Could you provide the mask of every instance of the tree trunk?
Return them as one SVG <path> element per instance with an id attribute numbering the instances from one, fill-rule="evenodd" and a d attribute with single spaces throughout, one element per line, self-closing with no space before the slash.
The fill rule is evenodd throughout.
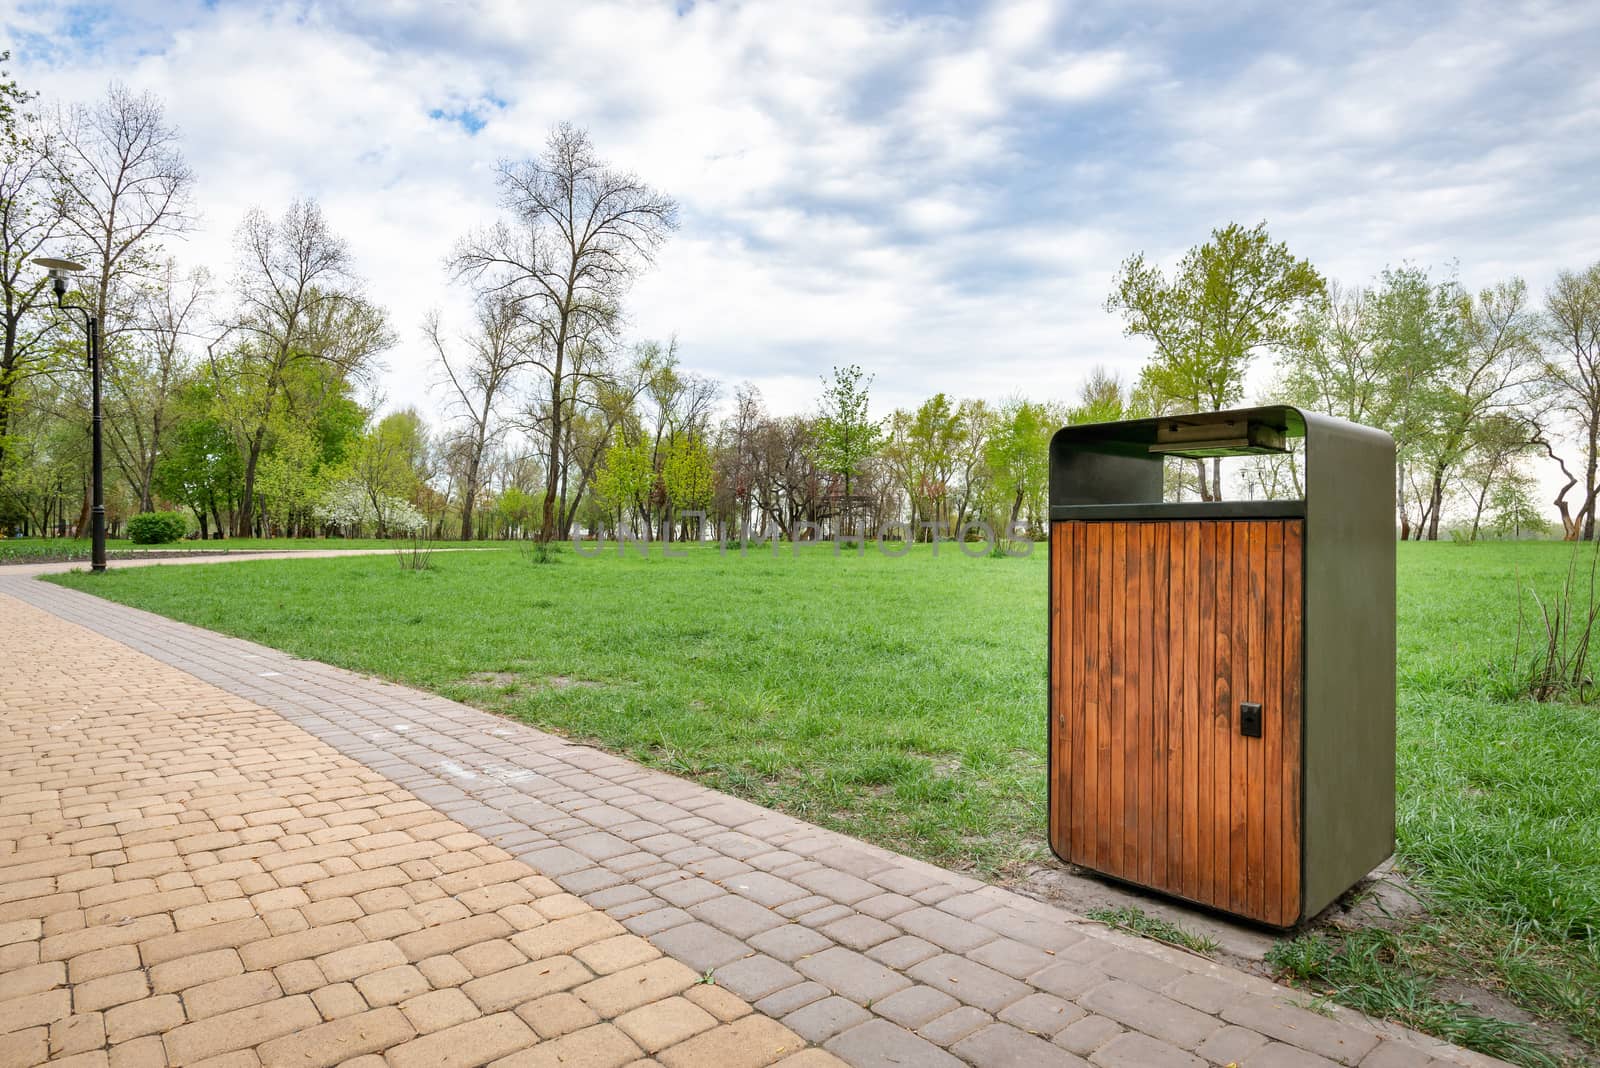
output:
<path id="1" fill-rule="evenodd" d="M 1586 469 L 1586 488 L 1582 540 L 1593 541 L 1595 534 L 1594 516 L 1596 495 L 1600 488 L 1597 484 L 1597 465 L 1600 461 L 1597 451 L 1600 437 L 1600 413 L 1592 413 L 1588 429 L 1588 445 Z"/>
<path id="2" fill-rule="evenodd" d="M 264 439 L 266 428 L 263 423 L 252 437 L 248 451 L 241 498 L 235 519 L 235 536 L 249 536 L 255 520 L 254 511 L 255 502 L 253 489 L 257 466 Z"/>
<path id="3" fill-rule="evenodd" d="M 1443 471 L 1441 466 L 1435 470 L 1431 488 L 1430 511 L 1428 534 L 1428 540 L 1437 541 L 1443 498 Z"/>
<path id="4" fill-rule="evenodd" d="M 558 464 L 560 456 L 563 400 L 561 395 L 560 380 L 561 360 L 558 349 L 556 372 L 552 377 L 551 398 L 552 407 L 550 441 L 545 482 L 546 490 L 543 503 L 539 539 L 542 543 L 552 541 L 555 528 L 555 498 L 559 479 Z"/>
<path id="5" fill-rule="evenodd" d="M 469 542 L 474 540 L 474 510 L 479 472 L 479 459 L 474 459 L 469 466 L 464 485 L 461 518 L 462 539 Z"/>

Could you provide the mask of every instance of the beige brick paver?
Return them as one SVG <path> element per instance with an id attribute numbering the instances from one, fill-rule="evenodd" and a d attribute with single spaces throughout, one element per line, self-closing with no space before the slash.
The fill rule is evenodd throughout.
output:
<path id="1" fill-rule="evenodd" d="M 308 1067 L 346 1063 L 405 1066 L 476 1065 L 507 1056 L 526 1064 L 621 1064 L 654 1053 L 699 1038 L 728 1063 L 769 1063 L 800 1045 L 790 1034 L 725 1024 L 751 1014 L 735 995 L 720 990 L 717 1014 L 681 996 L 696 976 L 617 922 L 382 775 L 350 759 L 273 711 L 0 593 L 0 1046 L 0 1064 L 257 1064 Z"/>

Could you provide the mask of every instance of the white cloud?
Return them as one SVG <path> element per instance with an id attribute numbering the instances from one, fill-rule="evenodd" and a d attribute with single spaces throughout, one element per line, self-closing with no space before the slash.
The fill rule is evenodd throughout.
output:
<path id="1" fill-rule="evenodd" d="M 684 222 L 630 302 L 635 336 L 678 336 L 684 363 L 734 383 L 754 380 L 778 411 L 810 408 L 818 373 L 847 360 L 874 370 L 881 403 L 912 403 L 936 388 L 959 394 L 1065 396 L 1096 362 L 1133 374 L 1142 351 L 1101 308 L 1117 263 L 1135 249 L 1170 259 L 1224 221 L 1269 219 L 1276 235 L 1333 275 L 1360 282 L 1388 263 L 1459 261 L 1470 285 L 1520 271 L 1540 290 L 1557 268 L 1591 261 L 1600 242 L 1592 185 L 1600 134 L 1596 15 L 1581 4 L 1553 4 L 1508 15 L 1489 5 L 1431 17 L 1332 10 L 1292 14 L 1023 2 L 933 13 L 841 0 L 806 5 L 488 0 L 473 5 L 267 3 L 216 5 L 130 0 L 85 23 L 82 8 L 32 1 L 0 13 L 22 82 L 55 98 L 83 98 L 112 76 L 165 96 L 198 176 L 205 226 L 180 253 L 227 271 L 232 228 L 250 205 L 277 210 L 298 194 L 319 196 L 402 335 L 385 386 L 390 403 L 430 405 L 428 357 L 415 326 L 425 308 L 461 304 L 441 265 L 455 236 L 495 215 L 494 161 L 535 153 L 556 120 L 586 124 L 603 154 L 680 198 Z"/>

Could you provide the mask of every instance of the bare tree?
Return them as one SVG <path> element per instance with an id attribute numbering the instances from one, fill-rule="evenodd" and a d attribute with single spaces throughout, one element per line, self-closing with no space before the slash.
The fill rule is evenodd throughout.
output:
<path id="1" fill-rule="evenodd" d="M 235 326 L 246 339 L 230 368 L 239 377 L 236 393 L 245 401 L 233 420 L 242 440 L 244 475 L 240 504 L 233 523 L 235 536 L 245 536 L 254 520 L 256 472 L 275 406 L 282 400 L 296 370 L 306 365 L 321 366 L 321 381 L 365 380 L 374 368 L 376 356 L 394 342 L 383 312 L 363 297 L 346 243 L 331 230 L 315 200 L 296 200 L 276 222 L 257 208 L 247 214 L 236 235 L 238 262 L 236 285 L 240 303 Z M 213 375 L 227 374 L 220 362 L 213 362 Z"/>
<path id="2" fill-rule="evenodd" d="M 1583 503 L 1568 530 L 1571 537 L 1574 526 L 1580 526 L 1583 540 L 1594 540 L 1597 487 L 1597 476 L 1600 472 L 1600 262 L 1581 272 L 1563 271 L 1547 293 L 1544 333 L 1548 353 L 1544 362 L 1545 384 L 1554 408 L 1577 431 L 1583 460 Z M 1541 442 L 1554 460 L 1556 454 L 1547 441 Z"/>
<path id="3" fill-rule="evenodd" d="M 108 406 L 109 441 L 118 464 L 144 512 L 153 510 L 152 484 L 165 432 L 171 421 L 171 409 L 183 377 L 192 365 L 188 357 L 190 343 L 196 338 L 211 293 L 209 274 L 202 268 L 183 276 L 174 260 L 169 258 L 150 281 L 131 294 L 128 336 L 115 361 L 108 361 L 105 373 L 111 402 Z"/>
<path id="4" fill-rule="evenodd" d="M 106 321 L 117 288 L 127 279 L 155 267 L 153 254 L 163 238 L 189 231 L 195 220 L 190 201 L 194 179 L 179 149 L 177 131 L 166 122 L 163 102 L 155 94 L 137 94 L 115 82 L 95 105 L 72 105 L 58 110 L 48 158 L 64 218 L 63 234 L 77 252 L 91 260 L 94 310 L 101 320 L 102 338 L 109 343 L 129 326 Z"/>
<path id="5" fill-rule="evenodd" d="M 573 375 L 583 374 L 583 353 L 614 338 L 620 319 L 620 302 L 631 282 L 676 224 L 676 203 L 627 172 L 615 170 L 598 159 L 587 133 L 565 122 L 554 129 L 539 160 L 503 163 L 498 170 L 502 204 L 512 218 L 461 240 L 451 261 L 455 271 L 510 299 L 532 331 L 535 345 L 531 362 L 545 377 L 544 441 L 547 454 L 540 538 L 549 541 L 557 530 L 557 501 L 564 464 L 565 423 L 574 403 Z"/>
<path id="6" fill-rule="evenodd" d="M 484 486 L 485 466 L 489 453 L 507 429 L 500 412 L 518 371 L 528 363 L 521 320 L 514 302 L 504 297 L 486 297 L 478 300 L 473 332 L 463 338 L 466 354 L 452 357 L 437 312 L 429 313 L 423 330 L 433 346 L 450 392 L 447 403 L 461 421 L 446 446 L 457 459 L 462 488 L 461 511 L 461 539 L 474 540 L 474 509 Z"/>

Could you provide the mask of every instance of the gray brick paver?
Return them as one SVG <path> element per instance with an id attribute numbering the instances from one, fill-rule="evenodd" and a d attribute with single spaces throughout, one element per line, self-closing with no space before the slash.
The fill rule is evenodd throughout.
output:
<path id="1" fill-rule="evenodd" d="M 821 952 L 834 944 L 829 938 L 815 930 L 799 924 L 787 924 L 752 936 L 748 941 L 749 945 L 780 960 L 792 962 L 800 958 Z"/>
<path id="2" fill-rule="evenodd" d="M 1222 1023 L 1215 1017 L 1205 1014 L 1123 980 L 1111 980 L 1090 990 L 1077 1000 L 1084 1007 L 1113 1019 L 1131 1029 L 1135 1029 L 1185 1048 L 1192 1049 L 1218 1030 Z"/>
<path id="3" fill-rule="evenodd" d="M 784 919 L 772 911 L 747 899 L 729 893 L 689 906 L 686 910 L 693 916 L 738 938 L 746 939 L 756 934 L 784 925 Z"/>
<path id="4" fill-rule="evenodd" d="M 1053 954 L 1014 941 L 1008 938 L 1000 937 L 973 950 L 968 954 L 972 959 L 1018 979 L 1024 979 L 1053 965 L 1057 961 Z"/>
<path id="5" fill-rule="evenodd" d="M 1220 1029 L 1197 1048 L 1195 1052 L 1207 1060 L 1217 1064 L 1239 1063 L 1245 1060 L 1247 1056 L 1268 1043 L 1268 1039 L 1254 1031 L 1231 1025 Z"/>
<path id="6" fill-rule="evenodd" d="M 818 929 L 821 934 L 840 944 L 859 951 L 864 951 L 898 936 L 900 932 L 895 927 L 874 918 L 856 913 L 828 924 Z"/>
<path id="7" fill-rule="evenodd" d="M 1085 1010 L 1072 1003 L 1048 994 L 1033 993 L 999 1011 L 998 1019 L 1029 1033 L 1050 1038 L 1086 1015 Z"/>
<path id="8" fill-rule="evenodd" d="M 995 940 L 999 935 L 993 931 L 934 908 L 920 907 L 895 916 L 891 922 L 900 929 L 956 953 L 965 953 Z"/>
<path id="9" fill-rule="evenodd" d="M 774 1018 L 780 1018 L 798 1009 L 831 995 L 831 991 L 824 985 L 813 981 L 805 981 L 775 992 L 757 1001 L 754 1007 L 759 1011 Z"/>
<path id="10" fill-rule="evenodd" d="M 902 970 L 929 958 L 939 955 L 940 948 L 915 936 L 906 935 L 878 945 L 867 951 L 868 956 L 892 968 Z"/>
<path id="11" fill-rule="evenodd" d="M 1081 1056 L 1087 1056 L 1124 1032 L 1120 1025 L 1106 1017 L 1091 1014 L 1066 1027 L 1054 1037 L 1054 1043 Z M 1231 1057 L 1217 1063 L 1228 1063 Z"/>
<path id="12" fill-rule="evenodd" d="M 885 1020 L 874 1018 L 835 1037 L 824 1044 L 824 1048 L 857 1068 L 963 1068 L 960 1060 L 915 1034 Z"/>
<path id="13" fill-rule="evenodd" d="M 994 1018 L 989 1014 L 971 1006 L 961 1005 L 916 1028 L 917 1034 L 938 1045 L 947 1047 L 979 1029 L 994 1023 Z"/>
<path id="14" fill-rule="evenodd" d="M 651 940 L 659 949 L 685 964 L 698 973 L 716 969 L 748 956 L 752 952 L 747 944 L 705 923 L 696 921 L 666 929 L 654 935 Z"/>
<path id="15" fill-rule="evenodd" d="M 994 970 L 960 956 L 946 953 L 915 965 L 907 970 L 908 975 L 965 1003 L 994 1013 L 1032 993 L 1030 987 Z"/>
<path id="16" fill-rule="evenodd" d="M 1207 1068 L 1207 1062 L 1194 1055 L 1143 1034 L 1129 1032 L 1112 1039 L 1091 1055 L 1091 1062 L 1104 1068 Z"/>
<path id="17" fill-rule="evenodd" d="M 803 977 L 787 964 L 762 954 L 755 954 L 737 960 L 718 969 L 716 973 L 717 984 L 752 1002 L 779 991 L 803 983 Z"/>
<path id="18" fill-rule="evenodd" d="M 1340 1021 L 1331 1019 L 1273 998 L 1251 995 L 1224 1010 L 1221 1017 L 1228 1022 L 1249 1028 L 1288 1044 L 1346 1065 L 1356 1065 L 1379 1043 L 1376 1035 Z"/>
<path id="19" fill-rule="evenodd" d="M 1003 1023 L 997 1023 L 976 1031 L 950 1047 L 951 1051 L 972 1063 L 997 1068 L 1084 1068 L 1085 1062 L 1067 1051 Z"/>
<path id="20" fill-rule="evenodd" d="M 959 1002 L 948 995 L 926 986 L 919 985 L 905 989 L 873 1003 L 871 1011 L 901 1025 L 913 1029 L 920 1027 L 958 1007 Z"/>
<path id="21" fill-rule="evenodd" d="M 911 985 L 911 979 L 851 950 L 840 947 L 833 947 L 815 955 L 803 958 L 796 962 L 796 968 L 806 977 L 822 983 L 851 1000 L 863 1005 L 870 1003 Z"/>
<path id="22" fill-rule="evenodd" d="M 791 1013 L 783 1018 L 783 1023 L 808 1041 L 820 1043 L 871 1018 L 870 1014 L 858 1004 L 838 996 L 831 996 L 810 1004 Z"/>
<path id="23" fill-rule="evenodd" d="M 1275 1042 L 1262 1047 L 1244 1059 L 1238 1068 L 1337 1068 L 1339 1062 L 1322 1057 L 1295 1046 Z"/>
<path id="24" fill-rule="evenodd" d="M 1444 1063 L 1425 1052 L 1399 1042 L 1384 1040 L 1360 1062 L 1361 1068 L 1436 1068 Z"/>

